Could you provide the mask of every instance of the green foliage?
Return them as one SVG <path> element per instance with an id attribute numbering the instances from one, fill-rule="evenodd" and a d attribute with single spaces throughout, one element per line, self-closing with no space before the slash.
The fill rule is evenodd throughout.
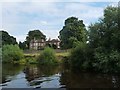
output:
<path id="1" fill-rule="evenodd" d="M 93 51 L 88 47 L 89 46 L 83 43 L 80 44 L 80 45 L 72 50 L 70 57 L 70 61 L 69 61 L 71 66 L 73 66 L 71 67 L 79 70 L 82 70 L 85 69 L 83 70 L 87 69 L 85 70 L 90 69 L 92 68 L 92 64 L 91 61 L 93 58 Z"/>
<path id="2" fill-rule="evenodd" d="M 104 15 L 103 19 L 100 19 L 99 22 L 95 23 L 96 24 L 91 24 L 89 27 L 89 42 L 90 46 L 94 49 L 94 57 L 95 61 L 93 63 L 92 61 L 94 69 L 98 71 L 105 72 L 120 72 L 120 31 L 118 27 L 119 27 L 118 22 L 118 9 L 120 9 L 120 8 L 116 7 L 108 6 L 110 7 L 107 7 L 104 11 Z"/>
<path id="3" fill-rule="evenodd" d="M 112 72 L 119 73 L 120 71 L 120 32 L 118 22 L 118 12 L 120 8 L 116 7 L 108 6 L 104 11 L 104 16 L 101 20 L 100 18 L 98 23 L 92 24 L 89 26 L 88 35 L 89 40 L 88 45 L 87 45 L 83 43 L 79 43 L 75 49 L 71 52 L 70 59 L 70 64 L 73 68 L 83 70 L 90 69 L 98 71 L 105 73 L 109 72 L 112 73 Z M 70 41 L 73 42 L 78 41 L 74 38 L 70 38 Z M 75 20 L 71 19 L 73 20 L 67 20 L 66 25 L 68 21 L 70 23 Z"/>
<path id="4" fill-rule="evenodd" d="M 85 25 L 84 25 L 82 20 L 78 20 L 78 18 L 74 17 L 69 17 L 71 18 L 67 18 L 65 21 L 65 25 L 61 31 L 58 33 L 60 33 L 59 37 L 61 41 L 61 42 L 60 46 L 64 49 L 67 49 L 75 47 L 77 44 L 77 43 L 82 42 L 86 42 L 87 35 L 86 37 L 87 33 L 87 32 L 85 28 Z"/>
<path id="5" fill-rule="evenodd" d="M 92 24 L 89 26 L 89 31 L 88 29 L 89 33 L 89 40 L 91 47 L 95 48 L 100 47 L 105 47 L 105 49 L 110 50 L 111 50 L 115 49 L 120 51 L 120 36 L 119 38 L 120 34 L 120 31 L 118 27 L 119 27 L 118 24 L 118 7 L 109 7 L 111 6 L 107 7 L 104 11 L 104 18 L 99 20 L 99 22 L 98 23 Z"/>
<path id="6" fill-rule="evenodd" d="M 2 56 L 3 62 L 7 62 L 12 63 L 16 62 L 23 58 L 23 51 L 16 45 L 4 45 L 2 49 Z"/>
<path id="7" fill-rule="evenodd" d="M 25 59 L 20 59 L 17 63 L 21 65 L 25 65 L 27 63 Z"/>
<path id="8" fill-rule="evenodd" d="M 34 31 L 30 31 L 28 32 L 28 36 L 29 37 L 25 38 L 31 40 L 35 38 L 38 39 L 46 39 L 46 36 L 44 35 L 43 34 L 40 30 L 32 30 Z"/>
<path id="9" fill-rule="evenodd" d="M 38 64 L 38 62 L 36 57 L 25 57 L 26 64 Z"/>
<path id="10" fill-rule="evenodd" d="M 105 73 L 108 72 L 113 72 L 117 73 L 120 72 L 120 53 L 118 51 L 114 50 L 112 50 L 109 52 L 104 51 L 104 53 L 101 49 L 103 48 L 100 47 L 98 48 L 96 48 L 95 53 L 95 61 L 93 62 L 93 66 L 95 70 L 100 71 Z"/>
<path id="11" fill-rule="evenodd" d="M 14 37 L 9 35 L 6 31 L 0 31 L 0 33 L 2 33 L 2 41 L 2 45 L 13 44 L 13 45 L 17 44 L 16 38 L 14 38 Z M 1 34 L 0 34 L 0 35 L 1 35 Z"/>
<path id="12" fill-rule="evenodd" d="M 30 31 L 29 30 L 28 35 L 26 38 L 26 44 L 29 46 L 30 41 L 34 39 L 44 39 L 45 41 L 46 37 L 40 30 L 32 30 L 34 31 Z M 29 47 L 28 46 L 28 48 L 29 48 Z"/>
<path id="13" fill-rule="evenodd" d="M 25 41 L 23 42 L 19 42 L 19 47 L 24 50 L 27 49 L 28 49 L 26 42 Z"/>
<path id="14" fill-rule="evenodd" d="M 2 32 L 0 30 L 0 49 L 2 46 Z"/>
<path id="15" fill-rule="evenodd" d="M 39 63 L 42 64 L 52 64 L 50 65 L 57 63 L 56 55 L 55 54 L 54 50 L 48 47 L 46 47 L 40 54 L 39 58 L 38 59 Z"/>
<path id="16" fill-rule="evenodd" d="M 0 64 L 2 60 L 2 48 L 0 48 Z"/>
<path id="17" fill-rule="evenodd" d="M 52 45 L 53 49 L 57 49 L 57 45 L 53 44 Z"/>

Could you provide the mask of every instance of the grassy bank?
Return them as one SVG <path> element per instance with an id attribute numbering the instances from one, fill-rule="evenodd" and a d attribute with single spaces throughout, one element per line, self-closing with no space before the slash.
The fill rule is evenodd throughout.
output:
<path id="1" fill-rule="evenodd" d="M 34 57 L 40 55 L 40 53 L 44 50 L 37 51 L 39 50 L 28 50 L 24 51 L 24 56 L 27 57 Z M 69 55 L 70 50 L 57 50 L 59 49 L 55 50 L 55 53 L 57 57 L 64 57 Z"/>
<path id="2" fill-rule="evenodd" d="M 24 53 L 25 61 L 22 60 L 21 62 L 24 62 L 25 65 L 25 63 L 34 64 L 38 63 L 37 60 L 38 56 L 41 54 L 42 50 L 40 51 L 30 50 L 26 50 L 28 51 L 24 51 Z M 69 56 L 69 50 L 55 50 L 55 54 L 59 63 L 62 63 L 63 62 L 63 58 Z"/>

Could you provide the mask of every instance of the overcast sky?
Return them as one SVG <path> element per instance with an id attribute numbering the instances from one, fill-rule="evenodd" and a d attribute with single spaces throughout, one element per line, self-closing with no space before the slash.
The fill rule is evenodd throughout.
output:
<path id="1" fill-rule="evenodd" d="M 24 41 L 27 34 L 30 30 L 38 29 L 42 32 L 48 37 L 46 38 L 58 38 L 59 32 L 62 28 L 64 25 L 64 21 L 69 17 L 74 16 L 78 18 L 80 19 L 78 20 L 83 20 L 85 25 L 87 26 L 91 24 L 89 23 L 93 23 L 103 16 L 103 10 L 109 5 L 117 5 L 117 2 L 120 0 L 106 0 L 106 2 L 103 2 L 104 0 L 64 0 L 46 0 L 42 1 L 38 0 L 1 0 L 0 3 L 0 29 L 3 29 L 9 33 L 9 34 L 14 36 L 15 38 L 16 36 L 17 41 Z M 96 2 L 97 1 L 99 2 Z"/>

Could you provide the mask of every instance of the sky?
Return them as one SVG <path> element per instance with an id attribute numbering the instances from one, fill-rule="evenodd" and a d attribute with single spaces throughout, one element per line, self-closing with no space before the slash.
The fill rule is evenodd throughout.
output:
<path id="1" fill-rule="evenodd" d="M 47 36 L 47 40 L 49 38 L 53 39 L 54 38 L 58 38 L 59 32 L 62 28 L 63 28 L 65 19 L 66 19 L 69 17 L 76 17 L 80 20 L 84 20 L 83 21 L 86 26 L 86 27 L 92 23 L 94 23 L 99 20 L 98 19 L 103 17 L 103 12 L 105 8 L 109 5 L 117 5 L 117 2 L 120 0 L 105 0 L 107 1 L 101 0 L 1 0 L 0 3 L 0 30 L 4 30 L 8 32 L 11 35 L 15 37 L 16 37 L 17 41 L 25 41 L 25 39 L 29 31 L 34 30 L 39 30 L 44 34 Z"/>

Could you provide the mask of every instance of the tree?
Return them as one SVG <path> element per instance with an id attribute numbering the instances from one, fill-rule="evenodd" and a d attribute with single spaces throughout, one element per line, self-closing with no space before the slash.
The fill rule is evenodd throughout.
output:
<path id="1" fill-rule="evenodd" d="M 99 20 L 97 23 L 92 24 L 89 26 L 88 35 L 89 42 L 88 44 L 80 43 L 78 47 L 74 48 L 70 55 L 69 60 L 68 60 L 71 66 L 77 70 L 93 70 L 102 72 L 106 73 L 108 72 L 113 73 L 111 72 L 118 73 L 120 72 L 120 31 L 118 21 L 119 14 L 118 12 L 120 8 L 108 6 L 104 11 L 104 17 L 100 19 Z M 76 41 L 76 39 L 75 38 L 71 38 L 71 42 Z M 71 22 L 70 20 L 69 22 Z"/>
<path id="2" fill-rule="evenodd" d="M 46 40 L 46 36 L 39 30 L 32 30 L 34 31 L 30 31 L 29 30 L 28 35 L 26 38 L 26 43 L 28 46 L 29 49 L 29 44 L 31 40 L 36 39 L 36 40 L 41 39 L 42 39 Z"/>
<path id="3" fill-rule="evenodd" d="M 60 44 L 62 48 L 67 49 L 75 47 L 75 45 L 78 45 L 74 43 L 78 43 L 81 42 L 85 43 L 87 38 L 86 34 L 87 35 L 86 31 L 87 32 L 85 28 L 85 25 L 83 24 L 83 20 L 78 20 L 78 18 L 74 17 L 70 17 L 66 19 L 65 22 L 65 26 L 63 26 L 63 29 L 58 33 L 60 33 L 59 37 L 61 41 L 61 44 Z"/>
<path id="4" fill-rule="evenodd" d="M 104 11 L 104 17 L 101 19 L 98 20 L 100 21 L 94 24 L 91 24 L 89 27 L 89 43 L 92 48 L 94 51 L 94 59 L 92 63 L 93 63 L 93 67 L 97 70 L 104 72 L 120 72 L 120 30 L 118 21 L 120 16 L 119 17 L 119 12 L 118 12 L 120 8 L 116 7 L 108 6 Z"/>
<path id="5" fill-rule="evenodd" d="M 52 48 L 55 49 L 57 49 L 57 45 L 53 44 L 52 43 Z"/>
<path id="6" fill-rule="evenodd" d="M 28 49 L 27 46 L 26 41 L 22 42 L 19 42 L 19 47 L 24 50 L 27 49 Z"/>
<path id="7" fill-rule="evenodd" d="M 118 16 L 119 18 L 118 12 L 118 8 L 116 7 L 112 7 L 111 6 L 107 7 L 104 11 L 104 18 L 100 19 L 98 23 L 92 24 L 89 26 L 89 31 L 88 29 L 89 33 L 89 41 L 91 45 L 91 47 L 96 48 L 100 46 L 105 47 L 107 50 L 116 49 L 120 51 L 120 39 L 119 35 L 120 37 L 120 32 L 118 22 Z"/>
<path id="8" fill-rule="evenodd" d="M 11 36 L 5 31 L 0 31 L 1 34 L 2 32 L 2 45 L 5 45 L 10 44 L 8 45 L 13 44 L 13 45 L 17 44 L 16 38 L 12 36 Z"/>

